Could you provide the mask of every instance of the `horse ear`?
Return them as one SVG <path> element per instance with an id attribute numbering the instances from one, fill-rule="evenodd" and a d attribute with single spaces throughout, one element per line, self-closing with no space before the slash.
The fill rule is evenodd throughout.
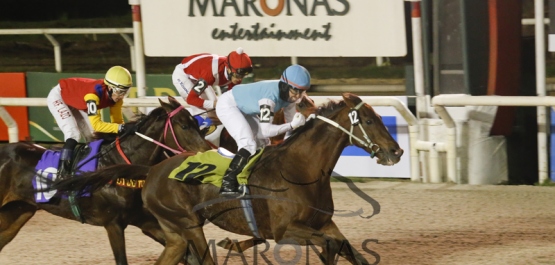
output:
<path id="1" fill-rule="evenodd" d="M 167 111 L 165 112 L 171 112 L 173 109 L 171 105 L 162 101 L 159 97 L 158 99 L 159 101 L 161 106 Z"/>
<path id="2" fill-rule="evenodd" d="M 176 99 L 172 96 L 168 96 L 168 98 L 170 105 L 171 105 L 175 108 L 180 107 L 181 105 L 181 103 Z"/>
<path id="3" fill-rule="evenodd" d="M 314 101 L 307 96 L 303 96 L 303 97 L 300 102 L 296 104 L 296 110 L 301 113 L 306 117 L 310 116 L 309 115 L 317 112 L 317 108 L 315 104 L 314 105 Z"/>
<path id="4" fill-rule="evenodd" d="M 353 108 L 357 105 L 362 101 L 357 95 L 347 92 L 346 92 L 342 94 L 342 96 L 343 98 L 348 107 Z"/>

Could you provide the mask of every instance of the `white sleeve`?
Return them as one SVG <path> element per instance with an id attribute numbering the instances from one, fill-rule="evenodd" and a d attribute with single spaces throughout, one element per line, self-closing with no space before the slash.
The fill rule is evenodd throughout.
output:
<path id="1" fill-rule="evenodd" d="M 211 87 L 213 86 L 208 86 L 203 92 L 202 94 L 205 99 L 205 100 L 203 103 L 203 108 L 207 110 L 214 109 L 214 105 L 217 98 L 213 88 Z"/>
<path id="2" fill-rule="evenodd" d="M 189 93 L 192 89 L 194 85 L 194 84 L 186 74 L 180 77 L 184 77 L 185 76 L 187 78 L 181 78 L 179 84 L 174 83 L 181 97 L 186 101 Z"/>
<path id="3" fill-rule="evenodd" d="M 260 132 L 262 136 L 267 138 L 275 136 L 286 132 L 292 129 L 291 125 L 288 123 L 277 125 L 272 124 L 274 112 L 275 104 L 272 100 L 264 98 L 258 101 L 260 110 L 259 116 Z"/>

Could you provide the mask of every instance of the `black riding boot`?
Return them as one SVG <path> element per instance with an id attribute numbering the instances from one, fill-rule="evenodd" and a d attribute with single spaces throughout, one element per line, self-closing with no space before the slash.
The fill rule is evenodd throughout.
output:
<path id="1" fill-rule="evenodd" d="M 67 139 L 61 151 L 59 164 L 58 171 L 58 176 L 62 178 L 65 175 L 69 175 L 71 171 L 70 164 L 71 166 L 71 160 L 73 153 L 75 146 L 76 148 L 77 142 L 75 139 L 71 138 Z"/>
<path id="2" fill-rule="evenodd" d="M 251 154 L 245 149 L 240 149 L 230 163 L 230 165 L 225 174 L 222 181 L 222 185 L 220 191 L 220 196 L 229 197 L 235 197 L 241 194 L 238 189 L 239 185 L 238 183 L 237 176 L 244 168 L 247 163 L 249 158 Z"/>

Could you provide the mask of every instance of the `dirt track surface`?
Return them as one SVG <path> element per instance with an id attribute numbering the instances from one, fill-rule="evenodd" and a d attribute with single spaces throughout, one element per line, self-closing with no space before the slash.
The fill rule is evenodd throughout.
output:
<path id="1" fill-rule="evenodd" d="M 379 202 L 381 213 L 370 218 L 334 216 L 335 222 L 354 247 L 372 263 L 379 256 L 379 264 L 523 264 L 555 264 L 555 187 L 513 186 L 479 186 L 440 184 L 419 184 L 403 182 L 372 181 L 368 183 L 356 183 L 357 187 Z M 38 264 L 114 264 L 105 229 L 66 220 L 39 210 L 19 234 L 0 254 L 0 264 Z M 135 227 L 129 227 L 126 231 L 129 264 L 153 264 L 163 248 L 145 236 Z M 362 216 L 370 216 L 373 210 L 372 206 L 341 183 L 333 183 L 336 210 L 363 211 Z M 274 264 L 285 264 L 298 258 L 297 264 L 306 264 L 308 254 L 308 264 L 320 264 L 313 250 L 307 251 L 304 246 L 298 253 L 292 246 L 284 245 L 278 255 L 274 255 L 275 243 L 271 241 L 269 250 L 262 255 Z M 247 238 L 226 232 L 208 224 L 205 229 L 206 238 L 218 241 L 226 237 L 239 240 Z M 244 257 L 247 264 L 268 264 L 260 253 L 264 248 L 262 244 L 256 256 L 253 249 L 245 250 Z M 227 250 L 217 247 L 217 264 L 225 264 Z M 241 255 L 229 256 L 226 264 L 243 264 Z M 366 240 L 367 251 L 361 248 Z M 345 260 L 340 259 L 338 264 L 346 264 Z"/>

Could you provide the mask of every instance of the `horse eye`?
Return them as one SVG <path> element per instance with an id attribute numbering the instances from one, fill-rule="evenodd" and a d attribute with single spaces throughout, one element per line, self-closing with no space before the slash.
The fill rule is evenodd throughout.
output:
<path id="1" fill-rule="evenodd" d="M 370 125 L 374 122 L 371 120 L 366 120 L 366 124 L 369 125 Z"/>
<path id="2" fill-rule="evenodd" d="M 183 130 L 187 130 L 188 128 L 188 126 L 186 125 L 180 125 L 180 126 Z"/>

